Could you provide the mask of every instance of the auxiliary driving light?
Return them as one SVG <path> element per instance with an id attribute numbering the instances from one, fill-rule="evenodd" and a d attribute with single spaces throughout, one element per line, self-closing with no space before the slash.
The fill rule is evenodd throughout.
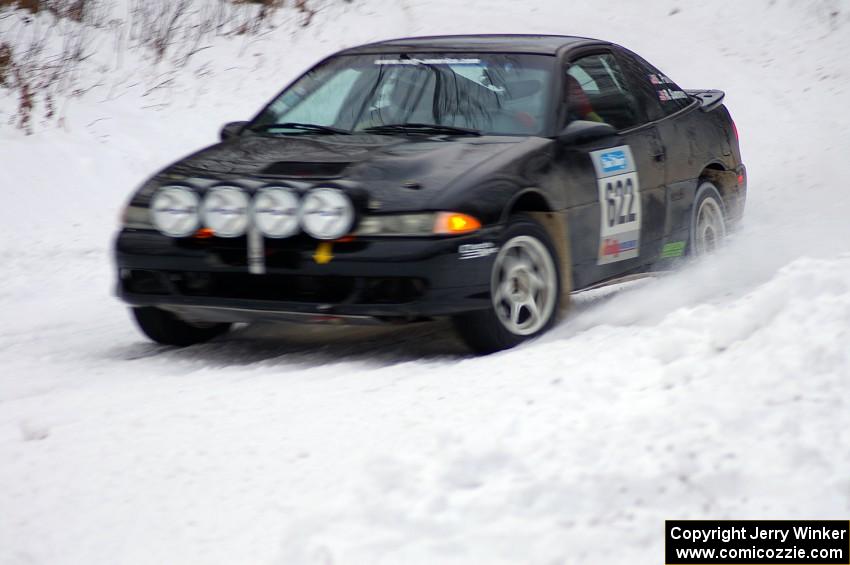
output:
<path id="1" fill-rule="evenodd" d="M 159 189 L 153 197 L 150 206 L 150 215 L 153 225 L 163 234 L 174 238 L 186 237 L 194 233 L 199 226 L 199 196 L 193 191 L 183 186 L 167 186 Z"/>
<path id="2" fill-rule="evenodd" d="M 202 207 L 202 215 L 205 226 L 213 230 L 216 236 L 226 238 L 239 237 L 245 233 L 248 222 L 249 201 L 245 192 L 235 187 L 224 186 L 213 188 L 207 192 Z"/>
<path id="3" fill-rule="evenodd" d="M 351 200 L 343 191 L 333 188 L 318 188 L 311 191 L 304 197 L 300 210 L 301 225 L 305 232 L 316 239 L 329 240 L 337 239 L 349 233 L 353 225 L 355 217 L 354 210 Z"/>
<path id="4" fill-rule="evenodd" d="M 299 196 L 293 189 L 285 187 L 266 187 L 257 192 L 253 201 L 253 219 L 258 230 L 267 237 L 276 239 L 290 237 L 299 231 Z"/>

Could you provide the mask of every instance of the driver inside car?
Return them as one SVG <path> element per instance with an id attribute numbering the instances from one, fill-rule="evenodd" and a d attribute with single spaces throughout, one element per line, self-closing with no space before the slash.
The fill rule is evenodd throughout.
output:
<path id="1" fill-rule="evenodd" d="M 585 92 L 578 80 L 573 76 L 567 73 L 567 100 L 568 114 L 570 119 L 584 120 L 598 122 L 605 122 L 594 110 L 588 96 Z"/>

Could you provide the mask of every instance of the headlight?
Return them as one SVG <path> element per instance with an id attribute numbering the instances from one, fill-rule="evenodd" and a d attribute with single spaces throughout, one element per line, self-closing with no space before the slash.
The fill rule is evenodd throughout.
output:
<path id="1" fill-rule="evenodd" d="M 361 220 L 356 235 L 368 236 L 372 235 L 385 236 L 419 236 L 432 235 L 436 214 L 432 213 L 421 213 L 417 214 L 398 214 L 367 216 Z"/>
<path id="2" fill-rule="evenodd" d="M 284 238 L 294 235 L 299 229 L 299 197 L 294 190 L 284 187 L 268 187 L 262 189 L 255 195 L 253 203 L 253 215 L 255 224 L 262 234 L 270 238 Z"/>
<path id="3" fill-rule="evenodd" d="M 437 212 L 435 213 L 395 214 L 368 216 L 362 219 L 355 235 L 366 236 L 418 236 L 441 235 L 459 235 L 474 232 L 481 228 L 481 223 L 475 218 L 466 214 L 451 212 Z"/>
<path id="4" fill-rule="evenodd" d="M 238 237 L 244 234 L 247 228 L 249 203 L 247 195 L 240 189 L 233 187 L 216 187 L 208 191 L 204 199 L 202 215 L 205 226 L 213 230 L 216 236 L 226 238 Z"/>
<path id="5" fill-rule="evenodd" d="M 196 193 L 188 188 L 177 186 L 166 186 L 157 191 L 150 204 L 150 215 L 153 225 L 162 233 L 171 237 L 185 237 L 194 233 L 199 225 L 199 216 L 198 211 L 199 199 Z"/>
<path id="6" fill-rule="evenodd" d="M 351 230 L 354 220 L 354 210 L 351 201 L 347 195 L 340 190 L 332 188 L 320 188 L 310 191 L 304 198 L 300 210 L 301 225 L 305 232 L 317 239 L 330 240 L 337 239 L 347 234 Z"/>

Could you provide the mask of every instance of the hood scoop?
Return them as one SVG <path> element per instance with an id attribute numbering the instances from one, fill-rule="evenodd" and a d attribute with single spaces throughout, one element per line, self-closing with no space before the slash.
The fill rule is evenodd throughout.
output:
<path id="1" fill-rule="evenodd" d="M 343 172 L 351 163 L 345 162 L 304 162 L 284 161 L 270 164 L 262 170 L 260 174 L 266 176 L 319 179 L 334 178 L 341 176 Z"/>

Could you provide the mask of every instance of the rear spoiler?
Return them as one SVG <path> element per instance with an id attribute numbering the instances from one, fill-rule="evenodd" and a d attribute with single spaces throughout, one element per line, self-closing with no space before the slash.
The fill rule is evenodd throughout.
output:
<path id="1" fill-rule="evenodd" d="M 724 91 L 707 89 L 708 90 L 685 90 L 686 93 L 692 97 L 696 98 L 701 104 L 700 109 L 704 112 L 709 112 L 717 108 L 721 105 L 725 95 Z"/>

